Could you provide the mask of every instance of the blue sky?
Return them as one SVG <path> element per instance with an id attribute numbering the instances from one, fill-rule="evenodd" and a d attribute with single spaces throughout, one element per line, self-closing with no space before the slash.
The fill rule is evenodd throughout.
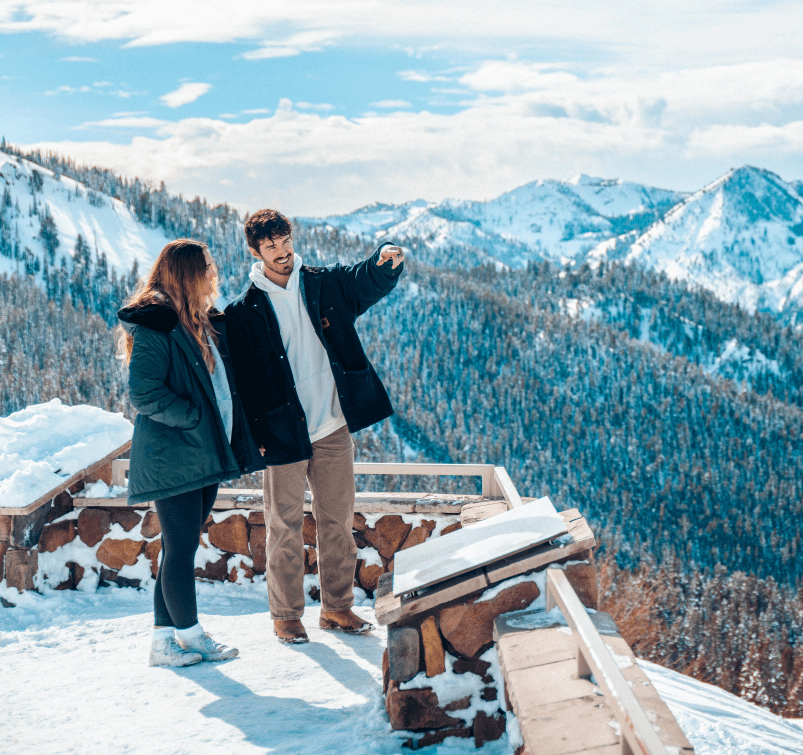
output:
<path id="1" fill-rule="evenodd" d="M 803 31 L 798 4 L 720 0 L 657 2 L 569 0 L 506 0 L 502 2 L 383 0 L 188 2 L 172 0 L 74 0 L 70 2 L 2 0 L 0 14 L 0 133 L 16 145 L 49 149 L 130 175 L 165 182 L 170 190 L 251 210 L 271 204 L 294 216 L 345 212 L 374 201 L 399 202 L 420 198 L 488 198 L 537 178 L 568 178 L 580 172 L 686 190 L 696 189 L 733 166 L 753 164 L 774 170 L 787 179 L 803 179 Z"/>

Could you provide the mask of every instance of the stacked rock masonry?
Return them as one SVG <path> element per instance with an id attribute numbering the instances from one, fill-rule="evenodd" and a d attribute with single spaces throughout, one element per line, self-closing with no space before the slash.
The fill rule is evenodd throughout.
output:
<path id="1" fill-rule="evenodd" d="M 383 659 L 383 685 L 388 713 L 393 729 L 419 732 L 419 736 L 408 740 L 408 746 L 417 748 L 442 742 L 447 737 L 473 738 L 477 747 L 501 737 L 506 727 L 506 705 L 502 679 L 496 670 L 493 630 L 494 619 L 503 614 L 528 608 L 541 596 L 545 566 L 522 575 L 539 575 L 529 580 L 510 579 L 490 590 L 479 589 L 388 627 L 388 646 Z M 591 550 L 552 563 L 561 564 L 580 599 L 588 608 L 597 609 L 596 571 Z M 461 689 L 472 689 L 473 693 L 455 700 L 440 700 L 436 688 L 447 692 L 456 687 L 453 674 L 474 676 L 459 685 Z M 377 598 L 392 591 L 392 574 L 380 579 Z"/>
<path id="2" fill-rule="evenodd" d="M 80 481 L 31 513 L 22 515 L 0 515 L 0 580 L 21 592 L 40 588 L 92 590 L 113 583 L 122 586 L 140 587 L 157 575 L 161 548 L 161 532 L 156 511 L 143 508 L 86 505 L 85 499 L 75 498 L 95 478 L 110 482 L 111 467 Z M 266 569 L 266 530 L 262 510 L 231 509 L 214 511 L 203 528 L 196 560 L 195 576 L 199 580 L 241 582 L 264 574 Z M 374 595 L 380 576 L 393 570 L 393 557 L 397 551 L 419 544 L 431 536 L 446 533 L 460 527 L 458 508 L 454 514 L 354 514 L 353 534 L 359 554 L 353 583 L 369 597 Z M 312 514 L 304 514 L 305 575 L 318 574 L 316 525 Z M 319 600 L 317 579 L 305 580 L 310 599 Z"/>

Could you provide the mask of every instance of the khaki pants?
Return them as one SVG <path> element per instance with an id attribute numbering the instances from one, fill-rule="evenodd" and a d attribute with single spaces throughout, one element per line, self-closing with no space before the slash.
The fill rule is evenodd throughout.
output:
<path id="1" fill-rule="evenodd" d="M 303 614 L 305 602 L 303 586 L 304 569 L 303 510 L 305 479 L 309 480 L 312 497 L 312 512 L 317 524 L 317 548 L 322 610 L 331 611 L 345 610 L 353 605 L 353 580 L 355 572 L 357 549 L 352 534 L 355 488 L 353 461 L 353 442 L 346 426 L 312 444 L 313 454 L 311 459 L 291 464 L 267 467 L 263 476 L 264 508 L 267 531 L 267 585 L 271 617 L 275 620 L 299 619 Z"/>

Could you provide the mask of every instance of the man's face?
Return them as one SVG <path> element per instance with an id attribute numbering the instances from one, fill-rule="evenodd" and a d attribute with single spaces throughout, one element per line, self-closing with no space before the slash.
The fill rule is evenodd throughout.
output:
<path id="1" fill-rule="evenodd" d="M 286 280 L 293 271 L 294 263 L 294 253 L 292 235 L 271 239 L 264 239 L 260 240 L 257 251 L 250 247 L 251 254 L 262 261 L 266 277 L 272 280 L 276 277 Z"/>

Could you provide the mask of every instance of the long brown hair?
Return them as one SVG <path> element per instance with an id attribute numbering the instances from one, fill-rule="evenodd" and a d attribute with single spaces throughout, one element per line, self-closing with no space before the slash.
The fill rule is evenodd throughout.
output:
<path id="1" fill-rule="evenodd" d="M 125 303 L 125 307 L 137 307 L 158 304 L 168 305 L 176 311 L 180 323 L 197 343 L 210 374 L 214 372 L 215 360 L 208 342 L 210 336 L 217 347 L 218 338 L 209 321 L 209 314 L 214 308 L 212 303 L 217 297 L 216 277 L 212 282 L 212 295 L 206 293 L 207 246 L 202 242 L 183 238 L 168 243 L 161 251 L 148 275 L 140 279 L 138 286 Z M 133 337 L 121 329 L 121 334 L 118 340 L 118 354 L 126 363 L 130 362 L 133 345 Z"/>

